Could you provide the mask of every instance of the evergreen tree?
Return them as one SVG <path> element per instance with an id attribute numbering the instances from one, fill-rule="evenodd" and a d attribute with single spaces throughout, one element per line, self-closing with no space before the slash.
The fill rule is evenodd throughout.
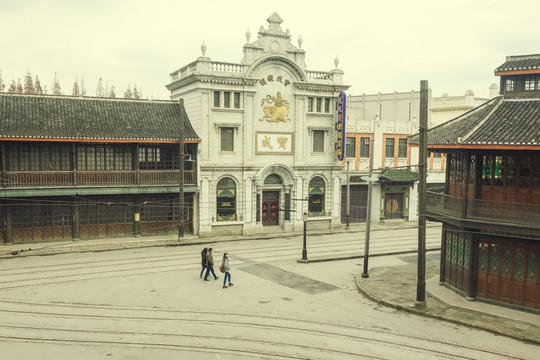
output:
<path id="1" fill-rule="evenodd" d="M 137 89 L 137 85 L 135 83 L 133 90 L 133 98 L 136 99 L 140 99 L 140 97 L 139 93 Z"/>
<path id="2" fill-rule="evenodd" d="M 56 72 L 55 72 L 53 84 L 52 93 L 54 95 L 62 95 L 61 88 L 61 87 L 57 78 Z"/>
<path id="3" fill-rule="evenodd" d="M 111 98 L 116 98 L 115 89 L 115 87 L 113 86 L 111 86 L 109 96 Z"/>
<path id="4" fill-rule="evenodd" d="M 102 78 L 99 78 L 98 83 L 96 90 L 96 96 L 99 97 L 104 97 L 104 90 L 102 82 Z"/>
<path id="5" fill-rule="evenodd" d="M 42 88 L 39 80 L 37 75 L 36 75 L 34 83 L 35 91 L 36 94 L 43 94 L 44 92 Z"/>
<path id="6" fill-rule="evenodd" d="M 31 74 L 28 70 L 27 72 L 24 80 L 24 93 L 27 94 L 34 94 L 36 93 Z"/>
<path id="7" fill-rule="evenodd" d="M 81 95 L 80 92 L 78 84 L 78 82 L 77 77 L 76 79 L 73 86 L 72 93 L 73 96 L 79 96 Z"/>
<path id="8" fill-rule="evenodd" d="M 2 73 L 0 69 L 0 92 L 3 92 L 6 86 L 3 80 Z"/>
<path id="9" fill-rule="evenodd" d="M 8 87 L 8 92 L 11 93 L 16 93 L 16 84 L 15 80 L 12 80 L 12 81 L 9 88 Z"/>
<path id="10" fill-rule="evenodd" d="M 21 81 L 21 80 L 19 77 L 16 88 L 16 93 L 21 93 L 21 95 L 24 91 L 23 92 L 23 87 Z"/>
<path id="11" fill-rule="evenodd" d="M 132 99 L 133 97 L 133 95 L 130 84 L 128 84 L 128 88 L 125 90 L 124 94 L 124 98 L 128 99 Z"/>
<path id="12" fill-rule="evenodd" d="M 48 86 L 44 85 L 43 90 L 43 94 L 48 94 L 47 87 Z"/>

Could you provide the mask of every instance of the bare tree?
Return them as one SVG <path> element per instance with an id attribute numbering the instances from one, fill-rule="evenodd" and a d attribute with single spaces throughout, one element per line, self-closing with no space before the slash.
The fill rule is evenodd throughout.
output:
<path id="1" fill-rule="evenodd" d="M 131 85 L 129 84 L 128 83 L 128 87 L 124 92 L 124 98 L 128 99 L 132 99 L 133 98 L 133 94 L 131 89 Z"/>
<path id="2" fill-rule="evenodd" d="M 62 95 L 61 88 L 61 87 L 57 78 L 57 75 L 55 71 L 55 73 L 53 82 L 53 86 L 52 93 L 54 95 Z"/>
<path id="3" fill-rule="evenodd" d="M 1 69 L 0 71 L 0 92 L 3 92 L 6 86 L 3 79 Z"/>
<path id="4" fill-rule="evenodd" d="M 12 81 L 9 88 L 8 87 L 8 92 L 11 93 L 16 93 L 17 89 L 16 88 L 16 84 L 15 80 L 12 80 Z"/>
<path id="5" fill-rule="evenodd" d="M 96 96 L 99 97 L 104 97 L 104 90 L 102 82 L 102 78 L 99 78 L 98 83 L 96 89 Z"/>
<path id="6" fill-rule="evenodd" d="M 111 86 L 109 96 L 111 98 L 116 98 L 115 87 L 113 86 Z"/>
<path id="7" fill-rule="evenodd" d="M 21 93 L 22 95 L 23 91 L 23 87 L 21 81 L 21 80 L 19 77 L 16 87 L 16 93 Z"/>
<path id="8" fill-rule="evenodd" d="M 31 73 L 28 70 L 27 72 L 24 79 L 24 87 L 23 89 L 25 94 L 36 94 L 35 89 Z"/>
<path id="9" fill-rule="evenodd" d="M 135 83 L 133 90 L 133 98 L 136 99 L 140 99 L 140 97 L 139 93 L 137 89 L 137 85 Z"/>
<path id="10" fill-rule="evenodd" d="M 73 96 L 81 96 L 78 84 L 78 82 L 77 77 L 76 79 L 73 86 L 72 93 Z"/>
<path id="11" fill-rule="evenodd" d="M 39 80 L 37 74 L 35 77 L 34 85 L 35 89 L 35 93 L 38 94 L 43 94 L 44 92 L 42 88 Z"/>

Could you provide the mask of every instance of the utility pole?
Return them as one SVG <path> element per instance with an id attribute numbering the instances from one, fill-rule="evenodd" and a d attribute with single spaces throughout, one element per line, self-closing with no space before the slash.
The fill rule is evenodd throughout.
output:
<path id="1" fill-rule="evenodd" d="M 346 197 L 347 195 L 346 204 L 346 226 L 347 230 L 349 228 L 350 220 L 350 182 L 349 177 L 350 179 L 349 172 L 349 166 L 350 162 L 347 160 L 346 164 L 347 164 L 346 170 L 347 182 L 347 189 L 346 187 L 347 192 Z"/>
<path id="2" fill-rule="evenodd" d="M 179 225 L 178 242 L 184 237 L 184 155 L 184 116 L 185 118 L 184 100 L 179 98 L 180 112 L 180 124 L 179 147 L 179 184 Z"/>
<path id="3" fill-rule="evenodd" d="M 418 210 L 419 214 L 418 219 L 418 274 L 416 305 L 417 308 L 425 308 L 425 270 L 426 266 L 425 262 L 426 234 L 426 208 L 425 204 L 426 196 L 426 171 L 427 143 L 427 129 L 428 107 L 428 80 L 422 80 L 420 86 L 420 103 L 419 126 L 419 176 L 418 199 Z"/>
<path id="4" fill-rule="evenodd" d="M 372 188 L 372 178 L 373 160 L 374 144 L 374 140 L 372 140 L 370 145 L 369 154 L 369 162 L 368 185 L 367 204 L 366 219 L 365 242 L 364 256 L 363 273 L 361 274 L 362 278 L 369 278 L 368 269 L 369 253 L 370 231 L 371 218 Z"/>

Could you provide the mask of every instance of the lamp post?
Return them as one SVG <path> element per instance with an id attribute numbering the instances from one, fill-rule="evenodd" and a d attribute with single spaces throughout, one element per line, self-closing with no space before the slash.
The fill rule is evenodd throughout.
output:
<path id="1" fill-rule="evenodd" d="M 303 243 L 302 260 L 307 260 L 307 256 L 306 239 L 307 220 L 307 212 L 304 212 L 303 215 L 303 223 L 304 227 L 303 236 Z"/>

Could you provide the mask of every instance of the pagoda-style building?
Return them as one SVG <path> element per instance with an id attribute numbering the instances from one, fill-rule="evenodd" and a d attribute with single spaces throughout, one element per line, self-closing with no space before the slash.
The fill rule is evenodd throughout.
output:
<path id="1" fill-rule="evenodd" d="M 506 62 L 495 70 L 495 74 L 501 77 L 500 96 L 456 118 L 428 131 L 428 150 L 447 153 L 446 179 L 444 194 L 427 192 L 427 217 L 443 223 L 440 281 L 471 299 L 479 298 L 540 310 L 540 55 L 524 56 L 508 56 Z M 408 139 L 412 146 L 418 146 L 418 134 Z"/>

